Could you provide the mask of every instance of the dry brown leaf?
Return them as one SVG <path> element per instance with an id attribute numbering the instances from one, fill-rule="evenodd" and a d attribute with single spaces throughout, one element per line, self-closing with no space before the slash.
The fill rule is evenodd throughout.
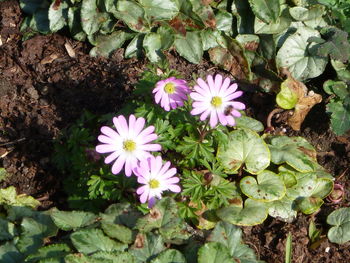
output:
<path id="1" fill-rule="evenodd" d="M 56 54 L 52 54 L 48 56 L 46 56 L 46 57 L 42 59 L 40 63 L 44 65 L 46 64 L 50 64 L 51 63 L 58 58 L 58 55 Z"/>
<path id="2" fill-rule="evenodd" d="M 75 58 L 76 56 L 75 52 L 71 45 L 67 42 L 66 41 L 65 46 L 64 44 L 66 50 L 68 54 L 71 58 Z"/>

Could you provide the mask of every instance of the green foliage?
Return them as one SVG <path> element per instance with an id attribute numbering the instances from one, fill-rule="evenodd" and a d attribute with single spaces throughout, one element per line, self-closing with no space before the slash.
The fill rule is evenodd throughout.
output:
<path id="1" fill-rule="evenodd" d="M 330 241 L 334 243 L 341 244 L 346 243 L 344 242 L 350 241 L 350 209 L 348 208 L 339 208 L 331 213 L 327 218 L 327 223 L 332 226 L 329 230 L 327 235 Z"/>
<path id="2" fill-rule="evenodd" d="M 6 216 L 13 207 L 7 206 L 5 215 L 0 221 L 1 234 L 0 239 L 0 261 L 12 263 L 26 262 L 31 263 L 53 262 L 62 263 L 104 262 L 111 263 L 118 262 L 133 263 L 149 262 L 153 263 L 218 262 L 205 260 L 204 255 L 211 254 L 221 257 L 222 250 L 226 250 L 228 258 L 232 257 L 236 260 L 251 262 L 263 262 L 257 260 L 253 250 L 242 242 L 240 229 L 228 223 L 219 222 L 207 240 L 199 245 L 198 260 L 197 253 L 193 254 L 193 261 L 186 260 L 186 246 L 178 246 L 178 244 L 187 244 L 190 240 L 189 226 L 178 215 L 178 210 L 175 200 L 168 198 L 164 198 L 153 207 L 148 214 L 143 216 L 127 203 L 113 204 L 99 215 L 80 211 L 58 211 L 56 208 L 48 212 L 40 212 L 31 210 L 32 216 L 18 216 L 15 221 Z M 22 211 L 22 215 L 26 214 Z"/>

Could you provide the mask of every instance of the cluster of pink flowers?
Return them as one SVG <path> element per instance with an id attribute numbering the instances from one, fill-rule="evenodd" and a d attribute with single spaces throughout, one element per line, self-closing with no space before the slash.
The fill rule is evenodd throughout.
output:
<path id="1" fill-rule="evenodd" d="M 154 126 L 149 126 L 145 129 L 145 119 L 130 115 L 128 122 L 123 115 L 113 118 L 114 129 L 104 125 L 101 129 L 101 135 L 97 138 L 102 144 L 96 146 L 97 153 L 106 153 L 110 154 L 105 158 L 105 164 L 113 163 L 112 168 L 112 174 L 118 174 L 123 168 L 126 176 L 136 175 L 138 183 L 143 185 L 136 190 L 142 204 L 148 201 L 149 207 L 153 206 L 156 200 L 161 198 L 163 191 L 171 191 L 177 193 L 181 191 L 179 184 L 179 178 L 175 176 L 177 172 L 176 168 L 170 168 L 171 163 L 166 161 L 164 165 L 161 156 L 154 157 L 150 152 L 156 152 L 161 150 L 161 145 L 152 142 L 157 139 Z M 174 77 L 159 81 L 153 91 L 155 95 L 155 102 L 167 111 L 183 106 L 189 95 L 193 100 L 191 115 L 200 115 L 199 119 L 203 121 L 209 117 L 209 122 L 212 129 L 220 122 L 223 125 L 235 126 L 235 118 L 242 116 L 238 110 L 245 110 L 245 104 L 234 100 L 242 95 L 242 91 L 237 91 L 238 87 L 236 83 L 231 84 L 230 78 L 223 79 L 222 75 L 217 74 L 214 79 L 210 74 L 207 78 L 207 83 L 199 77 L 192 93 L 185 80 L 177 79 Z"/>

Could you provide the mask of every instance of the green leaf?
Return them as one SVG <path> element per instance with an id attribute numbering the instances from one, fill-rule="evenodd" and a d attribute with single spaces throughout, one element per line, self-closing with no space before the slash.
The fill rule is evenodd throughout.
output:
<path id="1" fill-rule="evenodd" d="M 56 32 L 61 29 L 66 25 L 68 16 L 68 6 L 67 2 L 63 1 L 53 1 L 49 9 L 48 16 L 50 23 L 49 22 L 50 29 L 52 32 Z"/>
<path id="2" fill-rule="evenodd" d="M 240 117 L 235 119 L 237 128 L 246 128 L 252 130 L 256 132 L 262 132 L 264 129 L 264 125 L 259 121 L 253 118 L 243 115 Z"/>
<path id="3" fill-rule="evenodd" d="M 221 209 L 216 212 L 217 215 L 222 221 L 231 223 L 232 224 L 246 226 L 250 226 L 260 224 L 266 219 L 268 214 L 267 207 L 263 202 L 258 202 L 248 198 L 245 202 L 243 207 L 240 205 L 232 205 L 225 207 Z"/>
<path id="4" fill-rule="evenodd" d="M 231 10 L 234 16 L 236 17 L 237 21 L 237 30 L 239 34 L 253 34 L 254 32 L 254 20 L 255 16 L 251 9 L 251 8 L 248 1 L 246 1 L 234 0 L 233 2 L 232 0 Z"/>
<path id="5" fill-rule="evenodd" d="M 311 214 L 317 211 L 322 205 L 324 203 L 322 199 L 318 197 L 314 197 L 310 196 L 311 197 L 300 197 L 296 199 L 294 203 L 295 207 L 296 210 L 300 211 L 305 214 Z"/>
<path id="6" fill-rule="evenodd" d="M 130 205 L 132 204 L 126 203 L 121 203 L 117 204 L 113 204 L 107 208 L 105 212 L 100 214 L 101 218 L 102 218 L 102 222 L 106 221 L 111 223 L 118 224 L 126 226 L 131 229 L 135 226 L 138 219 L 141 215 L 142 214 Z"/>
<path id="7" fill-rule="evenodd" d="M 159 254 L 156 258 L 151 261 L 150 263 L 186 263 L 185 257 L 184 257 L 182 253 L 177 250 L 173 249 L 167 249 Z"/>
<path id="8" fill-rule="evenodd" d="M 103 230 L 109 237 L 118 239 L 118 240 L 122 242 L 122 243 L 129 244 L 133 242 L 134 236 L 133 231 L 128 228 L 122 225 L 111 223 L 107 221 L 102 221 L 102 222 L 101 226 Z"/>
<path id="9" fill-rule="evenodd" d="M 16 234 L 16 229 L 14 224 L 0 217 L 0 241 L 9 240 L 13 239 Z"/>
<path id="10" fill-rule="evenodd" d="M 268 148 L 263 139 L 259 137 L 259 135 L 253 131 L 246 129 L 237 129 L 229 134 L 228 144 L 219 144 L 218 149 L 217 157 L 223 166 L 226 171 L 230 173 L 234 173 L 244 164 L 247 171 L 253 174 L 257 174 L 265 169 L 270 163 L 270 153 Z"/>
<path id="11" fill-rule="evenodd" d="M 347 85 L 344 81 L 340 81 L 328 80 L 323 84 L 323 88 L 326 93 L 330 95 L 335 95 L 341 99 L 343 100 L 348 96 L 350 96 L 350 89 L 348 89 Z"/>
<path id="12" fill-rule="evenodd" d="M 20 6 L 23 12 L 32 15 L 39 9 L 46 9 L 48 8 L 50 4 L 49 5 L 48 1 L 38 0 L 20 0 Z"/>
<path id="13" fill-rule="evenodd" d="M 231 263 L 233 262 L 231 258 L 227 247 L 220 243 L 216 242 L 209 242 L 211 243 L 207 243 L 199 249 L 198 254 L 198 263 Z"/>
<path id="14" fill-rule="evenodd" d="M 14 244 L 12 240 L 11 242 L 7 242 L 1 245 L 0 248 L 0 262 L 7 263 L 16 263 L 23 262 L 24 259 L 22 253 L 20 253 Z"/>
<path id="15" fill-rule="evenodd" d="M 101 261 L 97 259 L 92 258 L 91 256 L 87 256 L 83 254 L 79 253 L 75 253 L 77 254 L 70 254 L 68 255 L 64 258 L 65 262 L 66 263 L 101 263 Z M 113 263 L 115 262 L 105 260 L 103 263 Z"/>
<path id="16" fill-rule="evenodd" d="M 299 27 L 296 32 L 287 38 L 278 52 L 276 58 L 276 62 L 279 67 L 287 67 L 291 73 L 293 77 L 301 81 L 311 78 L 314 78 L 322 74 L 329 59 L 313 55 L 308 52 L 308 49 L 312 48 L 316 44 L 314 43 L 309 44 L 308 39 L 311 37 L 318 37 L 320 36 L 319 32 L 310 28 L 306 27 Z"/>
<path id="17" fill-rule="evenodd" d="M 280 5 L 279 1 L 275 0 L 249 0 L 249 2 L 255 15 L 259 18 L 266 23 L 275 22 L 276 22 L 280 14 Z"/>
<path id="18" fill-rule="evenodd" d="M 81 23 L 80 10 L 78 7 L 70 7 L 68 11 L 68 24 L 70 31 L 70 32 L 74 39 L 78 40 L 79 41 L 85 41 L 86 37 L 86 33 L 83 31 Z"/>
<path id="19" fill-rule="evenodd" d="M 200 36 L 202 40 L 203 47 L 203 51 L 205 51 L 211 48 L 217 47 L 220 44 L 218 44 L 216 35 L 220 35 L 219 34 L 217 31 L 213 31 L 213 29 L 209 28 L 207 29 L 205 29 L 200 32 Z"/>
<path id="20" fill-rule="evenodd" d="M 12 206 L 26 206 L 34 208 L 40 205 L 40 204 L 41 203 L 32 197 L 25 194 L 23 194 L 17 195 L 15 187 L 11 186 L 7 188 L 0 189 L 0 204 L 4 204 Z"/>
<path id="21" fill-rule="evenodd" d="M 216 29 L 227 33 L 228 35 L 232 35 L 232 24 L 233 18 L 232 14 L 226 11 L 219 10 L 216 14 L 215 16 L 216 22 Z"/>
<path id="22" fill-rule="evenodd" d="M 160 34 L 151 32 L 151 33 L 146 34 L 143 41 L 143 47 L 145 48 L 146 54 L 149 60 L 154 63 L 164 59 L 165 57 L 161 50 L 162 46 L 161 34 L 160 36 Z"/>
<path id="23" fill-rule="evenodd" d="M 297 6 L 295 7 L 291 7 L 289 10 L 290 15 L 296 20 L 299 21 L 304 21 L 313 20 L 323 16 L 323 15 L 325 11 L 325 6 L 321 5 L 313 5 L 306 8 L 306 7 Z"/>
<path id="24" fill-rule="evenodd" d="M 330 241 L 334 243 L 341 244 L 350 241 L 350 208 L 339 208 L 331 213 L 327 218 L 327 222 L 328 224 L 334 226 L 329 229 L 329 230 L 327 235 Z"/>
<path id="25" fill-rule="evenodd" d="M 137 34 L 128 45 L 125 50 L 125 58 L 137 57 L 141 57 L 142 53 L 143 42 L 145 35 L 143 34 Z"/>
<path id="26" fill-rule="evenodd" d="M 295 169 L 301 172 L 308 172 L 313 171 L 315 166 L 316 160 L 316 152 L 312 145 L 307 142 L 307 140 L 301 137 L 274 136 L 270 140 L 269 148 L 271 152 L 271 161 L 276 164 L 286 163 Z"/>
<path id="27" fill-rule="evenodd" d="M 103 230 L 92 228 L 90 229 L 84 229 L 74 232 L 69 236 L 74 246 L 79 252 L 88 254 L 100 251 L 112 252 L 115 251 L 124 251 L 128 246 L 121 243 L 116 242 L 103 234 Z"/>
<path id="28" fill-rule="evenodd" d="M 91 49 L 89 54 L 94 57 L 96 56 L 100 56 L 107 57 L 115 50 L 121 47 L 127 39 L 128 40 L 131 36 L 132 35 L 123 31 L 116 31 L 111 34 L 107 35 L 100 35 L 96 38 L 96 42 L 95 47 Z"/>
<path id="29" fill-rule="evenodd" d="M 345 107 L 344 103 L 341 101 L 337 102 L 332 102 L 328 104 L 327 105 L 327 112 L 331 112 L 331 125 L 332 129 L 337 135 L 341 135 L 346 133 L 350 128 L 350 107 Z"/>
<path id="30" fill-rule="evenodd" d="M 298 101 L 298 95 L 291 89 L 289 87 L 286 83 L 289 82 L 289 79 L 286 79 L 285 81 L 281 83 L 281 89 L 279 93 L 278 93 L 276 97 L 276 101 L 279 106 L 284 109 L 293 109 L 297 103 Z"/>
<path id="31" fill-rule="evenodd" d="M 152 20 L 170 20 L 176 16 L 179 12 L 179 6 L 178 1 L 172 0 L 139 0 L 140 3 L 143 7 L 148 18 Z"/>
<path id="32" fill-rule="evenodd" d="M 37 252 L 28 256 L 26 259 L 26 262 L 35 262 L 44 259 L 51 258 L 55 258 L 59 257 L 62 258 L 67 255 L 71 251 L 70 247 L 66 244 L 54 244 L 52 245 L 51 245 L 39 248 Z M 60 262 L 62 261 L 57 261 Z"/>
<path id="33" fill-rule="evenodd" d="M 48 16 L 48 10 L 46 9 L 38 9 L 33 15 L 33 16 L 30 21 L 30 28 L 34 30 L 43 34 L 47 34 L 50 33 L 49 21 Z"/>
<path id="34" fill-rule="evenodd" d="M 120 0 L 117 3 L 117 13 L 113 13 L 115 17 L 121 20 L 126 23 L 131 30 L 138 32 L 149 32 L 150 29 L 147 21 L 144 16 L 145 16 L 145 12 L 143 8 L 135 2 L 132 1 Z"/>
<path id="35" fill-rule="evenodd" d="M 265 170 L 257 175 L 257 180 L 251 176 L 247 176 L 241 179 L 240 185 L 242 192 L 250 198 L 259 201 L 265 202 L 269 202 L 281 199 L 286 193 L 286 189 L 282 178 L 276 174 L 267 170 Z"/>
<path id="36" fill-rule="evenodd" d="M 53 221 L 56 225 L 59 228 L 66 231 L 75 230 L 92 224 L 97 221 L 97 216 L 94 214 L 90 212 L 74 211 L 68 212 L 64 211 L 60 211 L 54 208 L 51 212 L 51 217 Z"/>
<path id="37" fill-rule="evenodd" d="M 285 259 L 285 263 L 292 263 L 292 236 L 290 232 L 289 231 L 287 238 L 285 248 L 286 246 Z"/>
<path id="38" fill-rule="evenodd" d="M 174 44 L 176 49 L 179 54 L 190 62 L 193 63 L 197 64 L 201 61 L 203 54 L 203 46 L 202 41 L 198 32 L 188 32 L 187 31 L 186 36 L 184 36 L 177 34 L 175 40 Z"/>
<path id="39" fill-rule="evenodd" d="M 166 249 L 163 243 L 163 238 L 159 235 L 154 235 L 153 233 L 149 233 L 145 234 L 139 233 L 136 238 L 134 245 L 129 251 L 130 253 L 134 255 L 137 260 L 137 262 L 149 262 L 152 258 L 156 257 L 159 253 Z"/>
<path id="40" fill-rule="evenodd" d="M 87 35 L 91 35 L 97 32 L 103 23 L 104 22 L 108 19 L 108 14 L 106 13 L 101 13 L 97 5 L 97 0 L 84 0 L 83 2 L 82 0 L 81 11 L 81 21 L 82 27 L 84 31 Z"/>
<path id="41" fill-rule="evenodd" d="M 116 253 L 108 252 L 96 252 L 98 253 L 94 253 L 91 257 L 94 259 L 98 260 L 98 262 L 109 263 L 135 263 L 135 259 L 133 255 L 128 252 L 124 252 L 120 253 L 121 252 Z"/>
<path id="42" fill-rule="evenodd" d="M 289 200 L 286 196 L 281 199 L 282 200 L 277 200 L 270 203 L 268 203 L 268 211 L 269 215 L 282 221 L 290 223 L 295 219 L 297 215 L 297 211 L 294 208 L 294 203 L 293 205 L 294 200 Z"/>
<path id="43" fill-rule="evenodd" d="M 288 14 L 288 10 L 287 8 L 282 11 L 282 15 L 275 20 L 277 21 L 273 21 L 269 23 L 266 23 L 257 17 L 255 17 L 254 26 L 254 33 L 257 34 L 278 34 L 282 32 L 287 29 L 290 25 L 292 21 L 289 15 Z"/>
<path id="44" fill-rule="evenodd" d="M 233 225 L 226 222 L 220 222 L 216 224 L 214 229 L 208 238 L 208 241 L 221 243 L 227 248 L 229 249 L 229 253 L 232 258 L 233 256 L 234 262 L 244 262 L 257 263 L 256 258 L 254 251 L 242 242 L 242 233 L 241 229 Z"/>

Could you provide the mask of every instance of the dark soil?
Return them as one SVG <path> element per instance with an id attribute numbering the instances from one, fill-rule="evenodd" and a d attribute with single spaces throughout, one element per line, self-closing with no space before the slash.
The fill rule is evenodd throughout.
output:
<path id="1" fill-rule="evenodd" d="M 116 51 L 110 59 L 92 58 L 88 55 L 89 48 L 86 44 L 74 41 L 64 36 L 57 34 L 45 36 L 37 36 L 22 43 L 19 29 L 22 16 L 17 1 L 0 2 L 0 157 L 0 167 L 4 167 L 12 175 L 2 184 L 2 188 L 11 185 L 16 187 L 18 192 L 29 194 L 42 201 L 42 209 L 59 205 L 62 195 L 61 183 L 65 176 L 57 171 L 52 164 L 50 158 L 53 152 L 53 140 L 59 135 L 61 130 L 74 122 L 85 109 L 96 114 L 103 114 L 117 111 L 128 96 L 130 91 L 145 67 L 147 61 L 134 59 L 126 60 L 122 56 L 123 50 Z M 309 249 L 307 232 L 309 221 L 314 217 L 318 226 L 323 227 L 325 236 L 328 229 L 325 221 L 328 214 L 340 206 L 349 206 L 349 193 L 347 190 L 345 200 L 336 206 L 326 202 L 318 214 L 311 216 L 299 215 L 296 221 L 289 224 L 270 218 L 262 225 L 243 228 L 245 241 L 256 250 L 261 259 L 271 263 L 284 262 L 285 241 L 288 233 L 292 232 L 293 242 L 293 262 L 315 262 L 324 263 L 337 262 L 341 263 L 350 261 L 349 243 L 340 246 L 330 243 L 326 239 L 315 249 Z M 318 161 L 336 177 L 341 177 L 337 181 L 345 185 L 345 189 L 350 189 L 350 170 L 350 136 L 336 137 L 329 129 L 329 120 L 323 103 L 314 107 L 303 124 L 301 132 L 292 131 L 276 118 L 273 122 L 277 130 L 292 135 L 299 135 L 308 139 L 319 151 Z M 274 107 L 273 96 L 261 93 L 251 93 L 252 87 L 248 86 L 245 99 L 251 106 L 247 113 L 265 122 L 268 114 Z M 201 75 L 218 72 L 217 68 L 205 61 L 199 65 L 192 65 L 170 52 L 167 56 L 172 67 L 180 72 L 188 80 L 192 79 L 192 74 Z"/>

